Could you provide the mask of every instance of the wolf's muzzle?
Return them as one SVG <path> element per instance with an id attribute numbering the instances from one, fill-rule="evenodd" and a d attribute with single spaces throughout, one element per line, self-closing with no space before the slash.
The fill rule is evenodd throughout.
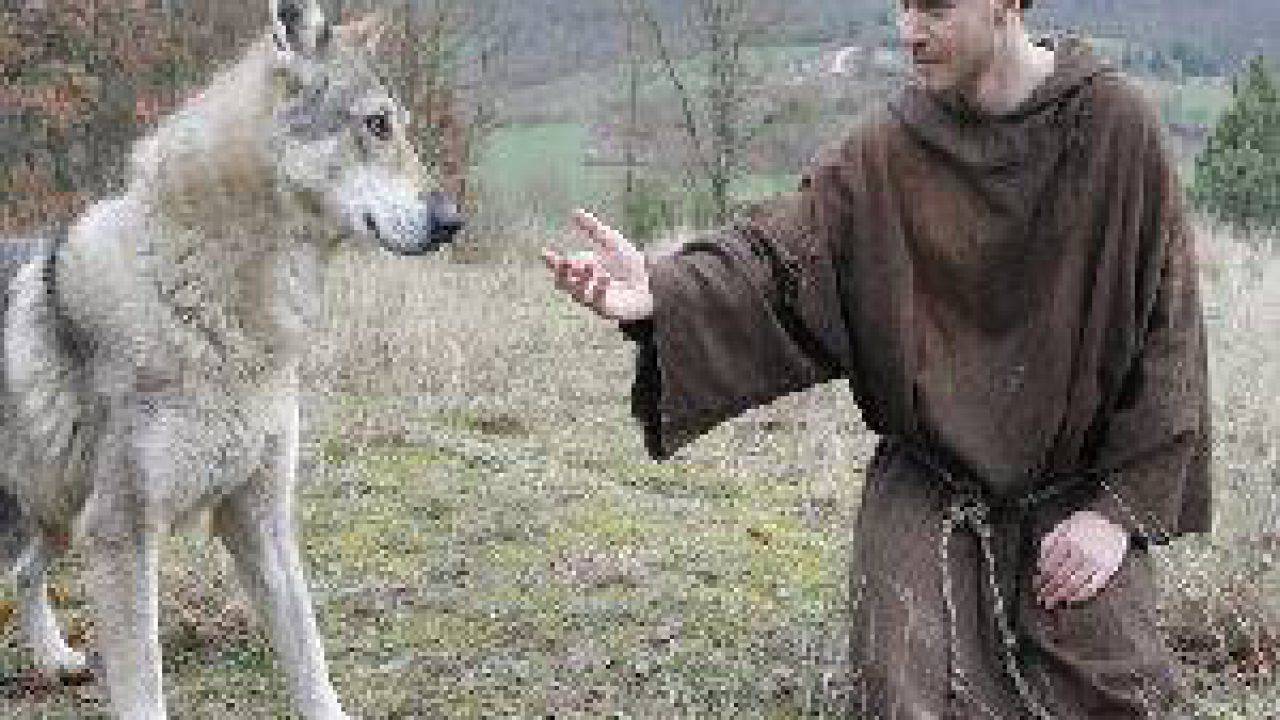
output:
<path id="1" fill-rule="evenodd" d="M 407 227 L 402 228 L 408 232 L 388 232 L 378 222 L 372 213 L 366 213 L 363 218 L 367 228 L 384 248 L 399 255 L 422 255 L 438 249 L 452 241 L 465 222 L 452 199 L 444 193 L 434 192 L 426 196 L 423 203 Z"/>

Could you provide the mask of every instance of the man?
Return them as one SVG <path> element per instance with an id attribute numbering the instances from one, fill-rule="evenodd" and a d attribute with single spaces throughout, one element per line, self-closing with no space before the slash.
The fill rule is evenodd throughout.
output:
<path id="1" fill-rule="evenodd" d="M 870 428 L 883 436 L 865 479 L 855 549 L 853 643 L 856 715 L 874 718 L 1157 718 L 1176 693 L 1172 661 L 1157 632 L 1149 544 L 1209 528 L 1207 363 L 1191 236 L 1158 118 L 1133 84 L 1077 43 L 1033 45 L 1023 26 L 1024 0 L 905 0 L 900 6 L 900 29 L 914 69 L 913 81 L 807 172 L 797 193 L 764 203 L 739 224 L 665 254 L 642 255 L 618 233 L 583 212 L 574 221 L 594 242 L 596 251 L 570 258 L 544 253 L 560 288 L 623 328 L 640 345 L 633 406 L 654 457 L 663 458 L 726 418 L 777 397 L 834 378 L 847 378 Z"/>

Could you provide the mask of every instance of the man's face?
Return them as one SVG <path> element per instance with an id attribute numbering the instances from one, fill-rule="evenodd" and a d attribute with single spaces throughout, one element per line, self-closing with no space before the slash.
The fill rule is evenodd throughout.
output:
<path id="1" fill-rule="evenodd" d="M 996 32 L 995 13 L 997 4 L 992 0 L 898 0 L 899 12 L 898 18 L 901 38 L 916 78 L 930 91 L 963 90 L 970 86 L 988 69 L 994 55 Z"/>

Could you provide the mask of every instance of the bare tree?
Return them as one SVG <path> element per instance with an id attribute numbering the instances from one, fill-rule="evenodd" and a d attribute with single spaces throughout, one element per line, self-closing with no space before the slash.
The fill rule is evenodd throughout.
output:
<path id="1" fill-rule="evenodd" d="M 626 30 L 625 38 L 628 76 L 627 122 L 624 139 L 625 191 L 628 205 L 632 202 L 635 189 L 635 171 L 636 161 L 635 144 L 638 131 L 638 95 L 639 57 L 636 46 L 635 29 L 635 15 L 627 6 L 626 0 L 619 0 L 620 10 L 624 18 Z"/>
<path id="2" fill-rule="evenodd" d="M 444 188 L 465 204 L 470 198 L 468 172 L 480 142 L 495 124 L 492 79 L 500 48 L 496 36 L 497 0 L 406 0 L 391 12 L 388 43 L 394 56 L 394 84 L 414 118 L 413 137 L 415 146 L 435 168 Z"/>
<path id="3" fill-rule="evenodd" d="M 731 213 L 729 190 L 731 182 L 742 172 L 739 157 L 741 148 L 739 129 L 744 74 L 741 53 L 748 25 L 746 15 L 747 0 L 696 0 L 695 6 L 709 51 L 708 106 L 710 117 L 711 156 L 708 177 L 716 223 L 726 223 Z"/>
<path id="4" fill-rule="evenodd" d="M 709 167 L 703 155 L 699 124 L 696 119 L 694 109 L 694 97 L 687 87 L 676 66 L 672 51 L 666 39 L 661 23 L 654 13 L 646 0 L 626 0 L 634 13 L 638 14 L 644 21 L 650 32 L 657 59 L 671 82 L 680 106 L 682 117 L 682 126 L 689 139 L 689 151 L 693 162 L 685 164 L 691 189 L 696 186 L 697 173 L 707 174 Z"/>
<path id="5" fill-rule="evenodd" d="M 659 20 L 646 0 L 626 0 L 632 13 L 641 18 L 648 29 L 657 61 L 672 84 L 680 109 L 682 127 L 687 137 L 689 160 L 686 164 L 686 182 L 692 189 L 705 184 L 709 191 L 713 222 L 721 224 L 729 220 L 734 210 L 730 191 L 732 184 L 744 171 L 741 159 L 745 139 L 743 110 L 748 78 L 742 51 L 757 27 L 752 11 L 752 0 L 694 0 L 691 7 L 694 36 L 693 49 L 706 55 L 706 70 L 696 83 L 682 76 L 673 47 Z"/>

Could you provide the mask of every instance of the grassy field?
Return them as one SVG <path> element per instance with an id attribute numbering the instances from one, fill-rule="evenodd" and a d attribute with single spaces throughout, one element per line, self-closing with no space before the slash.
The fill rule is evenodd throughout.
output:
<path id="1" fill-rule="evenodd" d="M 590 140 L 587 126 L 573 123 L 546 124 L 509 126 L 497 130 L 489 139 L 476 171 L 483 195 L 482 212 L 501 218 L 522 215 L 536 222 L 523 231 L 541 232 L 562 227 L 564 219 L 574 207 L 614 207 L 615 196 L 622 188 L 619 169 L 589 166 L 585 163 Z"/>
<path id="2" fill-rule="evenodd" d="M 415 260 L 362 256 L 343 261 L 331 282 L 329 327 L 307 370 L 306 442 L 301 509 L 306 557 L 334 680 L 351 713 L 361 718 L 598 717 L 831 717 L 845 692 L 844 636 L 846 552 L 870 438 L 842 385 L 819 387 L 731 421 L 666 465 L 648 462 L 626 408 L 632 351 L 616 332 L 553 295 L 540 270 L 526 265 L 456 265 L 446 256 Z M 1278 420 L 1271 400 L 1279 386 L 1280 264 L 1225 241 L 1206 260 L 1219 423 L 1219 528 L 1214 537 L 1160 552 L 1166 621 L 1201 692 L 1194 718 L 1264 718 L 1280 699 L 1273 676 L 1277 568 L 1266 538 L 1275 536 Z M 226 554 L 197 529 L 168 543 L 163 575 L 162 630 L 172 718 L 291 718 L 283 682 L 260 631 L 228 570 Z M 103 699 L 99 685 L 61 686 L 37 677 L 10 621 L 0 648 L 0 716 L 19 718 L 101 717 Z M 75 557 L 55 577 L 76 644 L 92 640 Z"/>
<path id="3" fill-rule="evenodd" d="M 475 175 L 479 189 L 477 225 L 484 238 L 469 250 L 483 260 L 527 261 L 537 255 L 522 255 L 510 243 L 513 238 L 556 237 L 565 233 L 565 222 L 573 210 L 583 206 L 620 225 L 624 220 L 624 168 L 591 164 L 588 159 L 591 146 L 590 129 L 585 125 L 567 122 L 508 126 L 495 130 L 478 162 Z M 795 189 L 798 177 L 787 173 L 758 173 L 737 178 L 729 189 L 735 202 L 748 203 L 779 191 Z M 680 198 L 684 178 L 672 174 L 662 183 L 669 197 Z"/>
<path id="4" fill-rule="evenodd" d="M 841 660 L 840 627 L 830 624 L 844 603 L 842 560 L 866 439 L 853 431 L 852 404 L 832 388 L 789 401 L 800 413 L 773 408 L 726 428 L 678 464 L 649 463 L 625 411 L 631 352 L 616 335 L 553 297 L 540 275 L 518 267 L 451 266 L 437 257 L 409 269 L 400 260 L 349 271 L 338 294 L 350 309 L 338 318 L 311 384 L 335 390 L 310 398 L 303 517 L 310 573 L 337 684 L 350 709 L 361 718 L 540 716 L 670 716 L 687 710 L 726 716 L 743 705 L 784 716 L 830 705 Z M 239 597 L 222 550 L 197 531 L 169 543 L 162 624 L 173 717 L 289 717 L 283 683 L 255 623 Z M 0 676 L 8 679 L 0 717 L 91 717 L 101 700 L 98 686 L 47 687 L 25 669 L 31 663 L 11 624 L 0 654 Z M 87 630 L 84 596 L 74 558 L 57 578 L 78 640 Z"/>

